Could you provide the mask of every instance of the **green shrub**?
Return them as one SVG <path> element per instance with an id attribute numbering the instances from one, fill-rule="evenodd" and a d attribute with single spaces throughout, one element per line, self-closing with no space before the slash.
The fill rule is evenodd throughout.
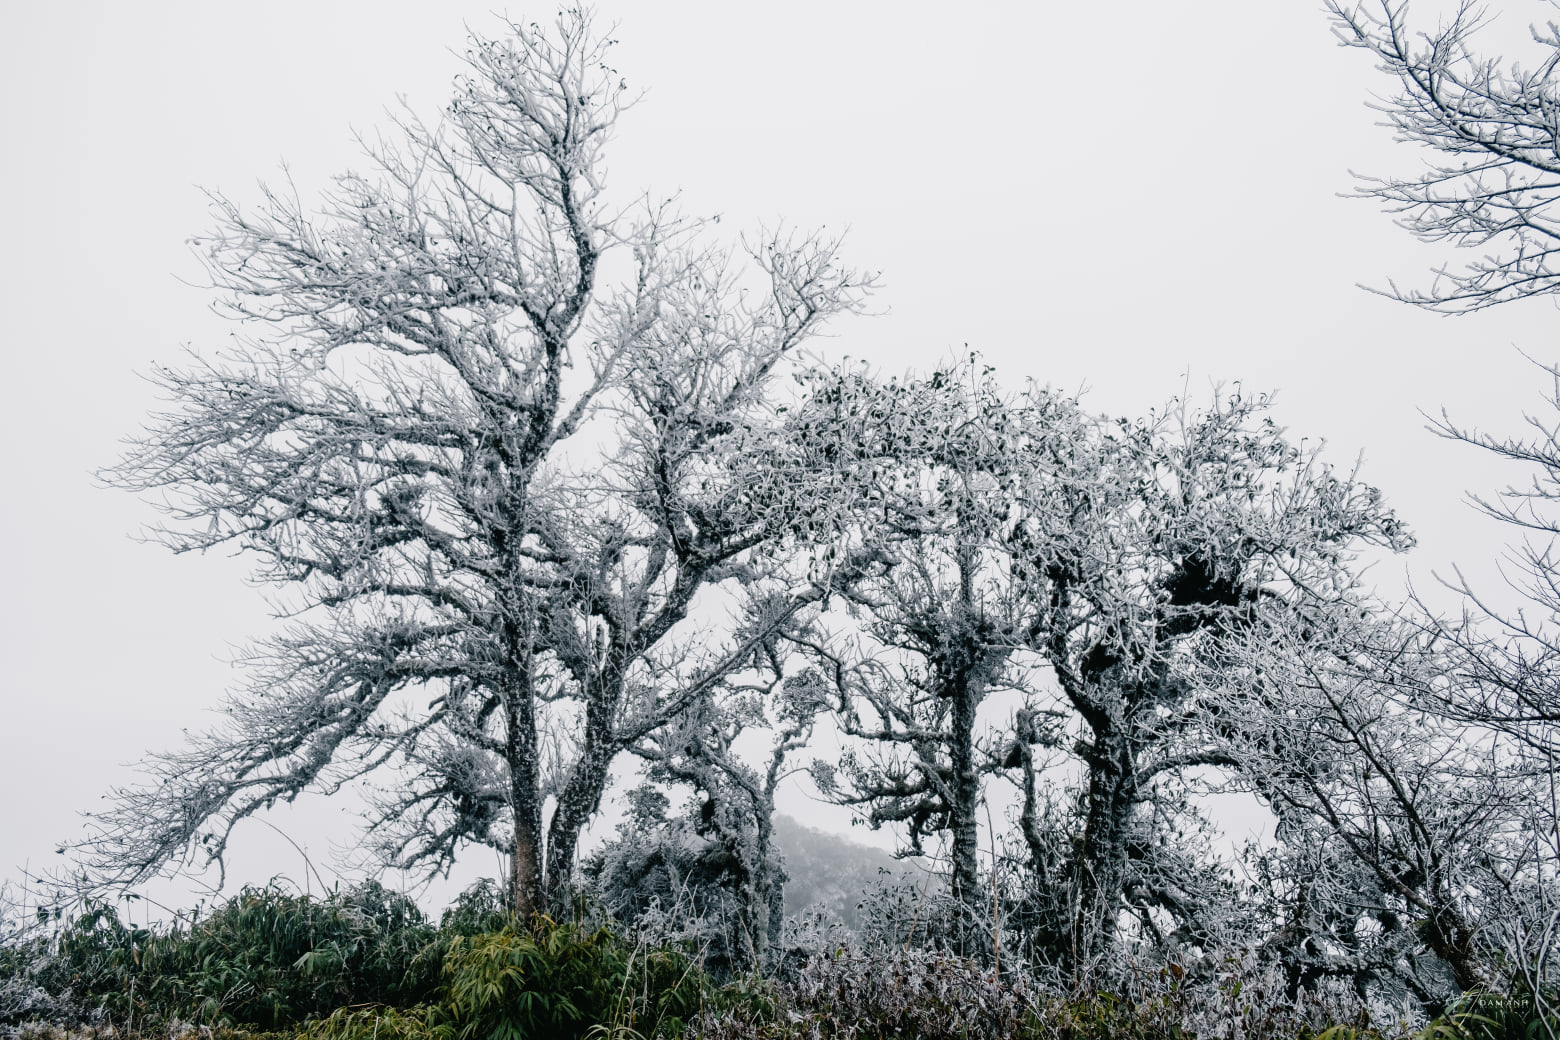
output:
<path id="1" fill-rule="evenodd" d="M 207 1022 L 228 1021 L 274 1029 L 290 1026 L 349 1004 L 379 1003 L 411 1005 L 429 997 L 437 987 L 439 964 L 427 951 L 436 935 L 411 900 L 371 882 L 320 900 L 284 893 L 276 888 L 246 889 L 203 921 L 148 942 L 143 961 L 155 988 L 147 993 L 148 1010 Z"/>
<path id="2" fill-rule="evenodd" d="M 483 878 L 460 893 L 450 907 L 444 910 L 441 919 L 440 932 L 442 937 L 472 936 L 501 931 L 515 924 L 515 919 L 504 891 L 491 879 Z"/>
<path id="3" fill-rule="evenodd" d="M 124 925 L 111 905 L 93 901 L 58 933 L 52 952 L 44 950 L 36 981 L 46 990 L 60 996 L 62 1004 L 94 1009 L 115 1020 L 131 1016 L 146 999 L 142 953 L 154 937 L 149 930 Z M 142 982 L 141 993 L 137 994 L 137 982 Z"/>
<path id="4" fill-rule="evenodd" d="M 382 1006 L 352 1007 L 340 1008 L 327 1017 L 311 1022 L 299 1036 L 308 1040 L 456 1040 L 457 1034 L 446 1013 L 439 1006 L 419 1005 L 405 1010 Z"/>
<path id="5" fill-rule="evenodd" d="M 515 1040 L 526 1036 L 573 1037 L 630 1030 L 644 1037 L 679 1035 L 705 1003 L 708 979 L 685 951 L 628 945 L 610 930 L 537 918 L 530 927 L 517 927 L 494 884 L 479 884 L 459 897 L 435 932 L 409 900 L 372 883 L 317 899 L 271 887 L 246 889 L 198 922 L 160 932 L 127 926 L 109 904 L 93 904 L 53 932 L 6 943 L 0 957 L 0 981 L 14 1025 L 41 1015 L 58 1024 L 92 1022 L 147 1029 L 181 1021 L 223 1027 L 294 1031 L 309 1020 L 308 1035 L 350 1040 L 359 1034 L 425 1040 Z"/>
<path id="6" fill-rule="evenodd" d="M 528 932 L 509 927 L 499 932 L 451 938 L 445 961 L 443 1005 L 457 1028 L 459 1040 L 518 1040 L 533 1036 L 583 1038 L 598 1026 L 614 1031 L 625 1027 L 642 1036 L 677 1036 L 703 1004 L 706 982 L 700 969 L 683 952 L 630 947 L 610 931 L 538 917 Z"/>
<path id="7" fill-rule="evenodd" d="M 706 1002 L 707 979 L 694 962 L 681 951 L 630 946 L 609 930 L 537 917 L 530 928 L 517 928 L 512 920 L 496 931 L 461 935 L 460 931 L 474 922 L 461 911 L 454 919 L 446 915 L 446 928 L 458 931 L 443 936 L 443 978 L 436 1003 L 422 1004 L 403 1010 L 388 1006 L 347 1007 L 309 1025 L 304 1034 L 310 1040 L 522 1040 L 529 1037 L 560 1038 L 679 1037 Z M 480 895 L 470 902 L 481 911 Z"/>
<path id="8" fill-rule="evenodd" d="M 1555 1040 L 1560 1037 L 1560 992 L 1547 992 L 1542 995 L 1543 999 L 1528 986 L 1519 982 L 1506 994 L 1476 992 L 1465 995 L 1446 1017 L 1445 1021 L 1451 1026 L 1457 1040 Z"/>
<path id="9" fill-rule="evenodd" d="M 180 1020 L 284 1030 L 348 1004 L 378 1003 L 408 1005 L 430 998 L 438 989 L 442 959 L 435 932 L 410 900 L 372 882 L 316 900 L 272 887 L 247 888 L 202 920 L 161 932 L 125 925 L 111 905 L 93 902 L 50 936 L 36 935 L 7 946 L 0 960 L 0 988 L 26 998 L 8 1000 L 7 1019 L 18 1022 L 42 1013 L 54 1021 L 105 1021 L 123 1026 Z"/>

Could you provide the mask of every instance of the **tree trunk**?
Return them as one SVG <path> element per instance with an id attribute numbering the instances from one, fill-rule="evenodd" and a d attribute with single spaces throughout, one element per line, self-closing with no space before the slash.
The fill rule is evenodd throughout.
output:
<path id="1" fill-rule="evenodd" d="M 1130 739 L 1112 725 L 1096 732 L 1088 754 L 1089 773 L 1088 805 L 1080 859 L 1079 903 L 1075 914 L 1072 941 L 1075 973 L 1089 969 L 1107 947 L 1113 937 L 1126 877 L 1127 847 L 1136 795 L 1135 765 Z"/>
<path id="2" fill-rule="evenodd" d="M 1434 952 L 1446 962 L 1460 991 L 1464 993 L 1487 988 L 1490 984 L 1477 955 L 1474 940 L 1475 933 L 1461 912 L 1448 902 L 1444 902 L 1428 917 L 1423 933 L 1425 940 Z"/>
<path id="3" fill-rule="evenodd" d="M 516 683 L 508 693 L 506 709 L 507 734 L 506 751 L 510 776 L 510 800 L 514 833 L 510 898 L 511 909 L 524 922 L 543 909 L 541 804 L 534 705 L 530 690 L 522 683 Z"/>
<path id="4" fill-rule="evenodd" d="M 952 895 L 961 912 L 959 942 L 961 954 L 971 953 L 972 932 L 983 910 L 978 861 L 978 814 L 980 783 L 975 757 L 973 734 L 980 695 L 980 683 L 966 672 L 952 677 L 952 708 L 953 722 L 949 745 L 952 795 Z"/>
<path id="5" fill-rule="evenodd" d="M 583 758 L 577 765 L 553 815 L 548 828 L 548 852 L 546 890 L 549 898 L 555 898 L 566 892 L 572 879 L 581 831 L 599 806 L 609 772 L 611 754 L 594 754 Z"/>
<path id="6" fill-rule="evenodd" d="M 980 564 L 972 543 L 963 541 L 956 549 L 959 574 L 959 595 L 943 659 L 942 693 L 951 699 L 952 724 L 948 742 L 952 817 L 952 894 L 961 914 L 959 933 L 960 953 L 968 954 L 974 928 L 983 910 L 978 866 L 980 781 L 974 744 L 976 717 L 993 659 L 1002 652 L 989 644 L 983 630 L 983 614 L 974 597 L 974 582 Z"/>
<path id="7" fill-rule="evenodd" d="M 548 827 L 548 850 L 546 889 L 549 898 L 556 898 L 565 892 L 572 879 L 581 831 L 598 809 L 610 772 L 610 767 L 618 749 L 614 740 L 611 719 L 617 708 L 617 692 L 621 687 L 621 682 L 586 703 L 585 725 L 580 756 L 562 791 Z"/>
<path id="8" fill-rule="evenodd" d="M 764 955 L 761 964 L 762 969 L 768 970 L 774 967 L 777 952 L 780 948 L 784 919 L 784 875 L 776 864 L 767 869 L 770 875 L 768 889 L 765 895 L 767 906 L 767 916 Z"/>
<path id="9" fill-rule="evenodd" d="M 760 936 L 760 947 L 755 967 L 760 970 L 769 970 L 780 944 L 784 917 L 783 898 L 785 875 L 773 847 L 773 796 L 771 788 L 755 804 L 757 880 L 753 913 L 756 934 Z"/>

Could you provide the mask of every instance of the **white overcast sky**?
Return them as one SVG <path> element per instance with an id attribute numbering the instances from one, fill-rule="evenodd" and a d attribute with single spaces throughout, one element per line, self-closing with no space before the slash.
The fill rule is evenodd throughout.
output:
<path id="1" fill-rule="evenodd" d="M 1410 173 L 1421 157 L 1393 142 L 1365 101 L 1391 86 L 1361 51 L 1338 48 L 1318 2 L 1228 0 L 1085 3 L 613 0 L 597 7 L 600 24 L 617 23 L 617 67 L 646 98 L 624 117 L 607 162 L 616 197 L 679 192 L 686 212 L 722 215 L 721 231 L 777 222 L 847 231 L 847 258 L 882 275 L 875 316 L 838 322 L 823 354 L 862 358 L 886 370 L 929 366 L 972 347 L 1016 387 L 1026 379 L 1079 390 L 1095 410 L 1137 414 L 1184 390 L 1202 400 L 1216 381 L 1278 392 L 1278 419 L 1346 467 L 1363 452 L 1363 473 L 1420 533 L 1420 549 L 1375 571 L 1381 586 L 1428 585 L 1454 563 L 1487 580 L 1507 533 L 1470 513 L 1461 496 L 1521 477 L 1425 432 L 1421 409 L 1512 431 L 1545 387 L 1518 351 L 1555 361 L 1553 305 L 1536 301 L 1465 319 L 1438 318 L 1360 291 L 1357 282 L 1418 284 L 1448 252 L 1414 243 L 1370 203 L 1345 199 L 1351 171 Z M 231 557 L 176 557 L 130 536 L 155 513 L 132 496 L 93 483 L 154 402 L 140 374 L 182 350 L 218 348 L 230 330 L 210 313 L 186 239 L 212 226 L 203 187 L 246 201 L 286 163 L 305 198 L 336 172 L 365 166 L 351 132 L 375 133 L 398 94 L 428 115 L 445 103 L 468 31 L 501 31 L 488 2 L 365 0 L 8 3 L 0 5 L 0 188 L 7 210 L 0 254 L 0 560 L 0 877 L 55 864 L 54 848 L 140 755 L 211 723 L 234 649 L 269 623 L 264 600 Z M 295 854 L 258 835 L 240 880 L 301 871 Z M 1553 10 L 1538 0 L 1505 0 L 1506 36 Z M 350 819 L 326 816 L 310 847 L 350 835 Z M 551 18 L 551 7 L 514 7 L 513 19 Z M 1445 4 L 1419 2 L 1418 17 L 1432 22 Z"/>

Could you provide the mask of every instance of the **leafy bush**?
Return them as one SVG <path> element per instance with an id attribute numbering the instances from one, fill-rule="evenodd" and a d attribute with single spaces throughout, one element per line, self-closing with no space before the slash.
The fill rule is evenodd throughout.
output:
<path id="1" fill-rule="evenodd" d="M 610 930 L 538 917 L 529 928 L 517 928 L 512 922 L 495 932 L 448 936 L 438 1002 L 402 1010 L 392 1007 L 344 1008 L 306 1028 L 309 1040 L 521 1040 L 530 1036 L 569 1040 L 597 1036 L 678 1037 L 706 1003 L 706 976 L 680 951 L 629 946 Z"/>
<path id="2" fill-rule="evenodd" d="M 122 1027 L 167 1027 L 182 1020 L 214 1025 L 290 1030 L 313 1018 L 308 1034 L 342 1040 L 363 1036 L 428 1040 L 510 1040 L 524 1036 L 583 1037 L 597 1026 L 626 1027 L 645 1037 L 679 1035 L 706 1002 L 707 977 L 684 951 L 629 945 L 608 929 L 538 918 L 528 928 L 516 925 L 495 885 L 487 881 L 467 890 L 444 915 L 442 930 L 432 929 L 409 899 L 371 883 L 317 900 L 271 887 L 245 890 L 200 921 L 163 932 L 126 926 L 110 904 L 94 904 L 50 934 L 5 942 L 0 956 L 0 987 L 10 1025 L 43 1016 L 59 1024 L 112 1022 Z"/>
<path id="3" fill-rule="evenodd" d="M 366 1003 L 411 1004 L 429 996 L 437 988 L 439 962 L 428 950 L 436 934 L 410 899 L 371 882 L 317 901 L 271 889 L 246 889 L 203 921 L 150 942 L 144 962 L 148 972 L 165 984 L 157 995 L 164 1011 L 207 1022 L 221 1020 L 277 1028 L 330 1012 L 341 1005 Z"/>
<path id="4" fill-rule="evenodd" d="M 441 937 L 460 936 L 471 936 L 500 931 L 514 923 L 514 917 L 505 894 L 493 879 L 483 878 L 459 894 L 452 905 L 442 913 L 440 931 Z"/>
<path id="5" fill-rule="evenodd" d="M 528 1036 L 583 1037 L 595 1026 L 626 1027 L 643 1036 L 678 1036 L 704 1003 L 704 976 L 691 959 L 678 951 L 627 946 L 612 931 L 538 918 L 531 932 L 512 930 L 451 940 L 444 967 L 444 1006 L 458 1027 L 458 1040 L 519 1040 Z"/>
<path id="6" fill-rule="evenodd" d="M 1560 992 L 1535 993 L 1532 988 L 1518 982 L 1507 994 L 1475 993 L 1466 995 L 1453 1009 L 1446 1019 L 1455 1026 L 1459 1040 L 1557 1040 L 1560 1036 Z"/>
<path id="7" fill-rule="evenodd" d="M 309 1023 L 300 1035 L 300 1040 L 456 1040 L 457 1032 L 443 1008 L 437 1005 L 419 1005 L 405 1010 L 377 1005 L 362 1007 L 343 1007 L 326 1018 Z"/>
<path id="8" fill-rule="evenodd" d="M 5 996 L 0 1008 L 0 1023 L 13 1024 L 36 1018 L 70 1022 L 128 1016 L 134 1010 L 141 949 L 151 937 L 150 931 L 125 926 L 110 905 L 93 902 L 74 918 L 57 923 L 53 935 L 44 930 L 48 915 L 40 914 L 37 927 L 9 935 L 0 958 L 0 993 Z"/>
<path id="9" fill-rule="evenodd" d="M 208 1023 L 237 1023 L 271 1029 L 284 1028 L 349 1003 L 415 1003 L 432 995 L 438 987 L 440 961 L 435 932 L 408 898 L 371 882 L 318 900 L 270 888 L 247 888 L 204 919 L 162 932 L 125 925 L 111 905 L 93 902 L 51 936 L 35 935 L 7 946 L 0 960 L 0 991 L 31 996 L 30 1000 L 8 998 L 4 1021 L 17 1022 L 43 1014 L 54 1020 L 130 1023 L 182 1019 Z"/>

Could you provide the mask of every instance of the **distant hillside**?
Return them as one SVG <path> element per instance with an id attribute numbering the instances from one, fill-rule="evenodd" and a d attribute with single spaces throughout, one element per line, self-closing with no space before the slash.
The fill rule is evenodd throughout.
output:
<path id="1" fill-rule="evenodd" d="M 895 859 L 890 853 L 850 840 L 846 835 L 815 830 L 787 816 L 777 814 L 775 821 L 776 844 L 785 858 L 785 869 L 789 877 L 783 890 L 786 914 L 793 914 L 815 903 L 822 904 L 837 914 L 848 927 L 858 931 L 860 924 L 859 903 L 870 889 L 887 881 L 920 882 L 924 876 L 924 861 Z"/>

